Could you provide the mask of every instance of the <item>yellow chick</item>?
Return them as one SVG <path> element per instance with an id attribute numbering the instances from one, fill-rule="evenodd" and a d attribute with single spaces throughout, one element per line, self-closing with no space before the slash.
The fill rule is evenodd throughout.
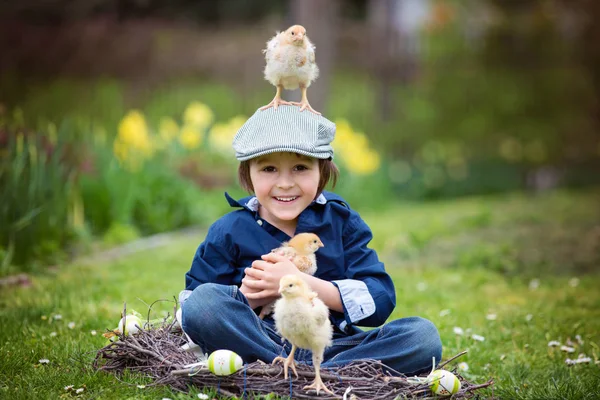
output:
<path id="1" fill-rule="evenodd" d="M 300 25 L 294 25 L 283 32 L 279 32 L 267 42 L 267 48 L 263 50 L 265 54 L 266 64 L 264 71 L 265 79 L 278 88 L 275 97 L 269 104 L 260 108 L 263 110 L 272 107 L 276 109 L 281 104 L 301 106 L 300 111 L 307 109 L 316 114 L 321 114 L 313 109 L 310 105 L 307 98 L 307 89 L 318 76 L 319 70 L 315 60 L 315 47 L 306 35 L 306 29 Z M 293 90 L 300 87 L 302 95 L 301 102 L 286 102 L 281 97 L 282 89 Z"/>
<path id="2" fill-rule="evenodd" d="M 274 249 L 273 252 L 289 257 L 292 262 L 297 266 L 299 270 L 313 276 L 317 269 L 317 266 L 315 253 L 320 248 L 325 246 L 315 233 L 301 233 L 296 235 L 287 242 L 282 243 L 282 246 L 277 249 Z"/>
<path id="3" fill-rule="evenodd" d="M 321 389 L 333 395 L 334 393 L 325 386 L 320 376 L 320 368 L 325 348 L 331 344 L 332 336 L 332 328 L 329 318 L 329 309 L 317 296 L 300 277 L 293 275 L 285 275 L 280 281 L 279 293 L 281 297 L 275 304 L 274 318 L 277 331 L 293 345 L 288 358 L 276 357 L 272 363 L 283 362 L 285 379 L 288 377 L 288 368 L 291 367 L 294 373 L 298 377 L 294 362 L 294 354 L 297 348 L 308 349 L 312 351 L 312 358 L 315 371 L 315 378 L 312 384 L 305 386 L 304 390 L 315 390 L 318 395 Z"/>
<path id="4" fill-rule="evenodd" d="M 278 248 L 271 251 L 290 259 L 300 271 L 314 276 L 317 269 L 317 265 L 315 253 L 319 248 L 324 247 L 324 245 L 318 236 L 313 233 L 301 233 L 296 235 L 287 242 L 285 242 Z M 274 303 L 270 303 L 263 306 L 259 315 L 261 319 L 270 314 L 272 311 Z"/>

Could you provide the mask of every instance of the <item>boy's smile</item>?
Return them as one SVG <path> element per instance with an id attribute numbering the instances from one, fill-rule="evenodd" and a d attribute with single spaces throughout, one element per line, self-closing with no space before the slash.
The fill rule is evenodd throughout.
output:
<path id="1" fill-rule="evenodd" d="M 314 200 L 317 194 L 320 176 L 318 160 L 293 153 L 274 153 L 254 159 L 250 166 L 250 175 L 255 194 L 260 204 L 259 215 L 270 223 L 291 236 L 295 233 L 298 215 Z"/>

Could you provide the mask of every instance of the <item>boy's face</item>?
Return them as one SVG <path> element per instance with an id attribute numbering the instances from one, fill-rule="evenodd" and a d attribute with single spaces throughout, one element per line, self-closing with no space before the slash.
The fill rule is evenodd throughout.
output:
<path id="1" fill-rule="evenodd" d="M 288 152 L 284 153 L 275 153 L 259 157 L 250 163 L 250 176 L 255 194 L 261 206 L 259 214 L 271 224 L 285 231 L 294 231 L 299 214 L 315 199 L 320 179 L 319 164 L 317 159 Z"/>

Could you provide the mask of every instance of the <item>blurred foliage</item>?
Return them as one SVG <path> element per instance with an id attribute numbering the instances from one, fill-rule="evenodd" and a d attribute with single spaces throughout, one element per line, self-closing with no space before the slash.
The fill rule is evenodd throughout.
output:
<path id="1" fill-rule="evenodd" d="M 53 263 L 58 261 L 62 255 L 62 250 L 74 235 L 74 229 L 81 221 L 78 205 L 76 182 L 79 164 L 81 160 L 80 146 L 83 136 L 66 120 L 57 127 L 50 123 L 43 132 L 27 128 L 22 113 L 16 111 L 9 119 L 6 115 L 1 116 L 0 125 L 0 185 L 1 189 L 0 226 L 0 274 L 4 275 L 15 271 L 13 265 L 35 260 L 45 263 Z"/>
<path id="2" fill-rule="evenodd" d="M 600 183 L 600 127 L 594 112 L 598 99 L 589 62 L 580 58 L 587 45 L 575 41 L 562 27 L 560 1 L 486 2 L 436 1 L 414 47 L 413 65 L 400 59 L 410 54 L 400 51 L 390 59 L 399 69 L 380 69 L 348 64 L 334 69 L 325 116 L 336 122 L 335 161 L 343 174 L 335 189 L 359 210 L 383 210 L 399 198 L 417 200 L 502 192 L 525 189 L 539 191 L 561 186 L 574 187 Z M 3 199 L 0 257 L 4 272 L 37 259 L 48 264 L 73 241 L 96 236 L 111 244 L 198 223 L 208 223 L 229 210 L 221 192 L 243 195 L 235 182 L 236 164 L 231 147 L 232 137 L 248 116 L 272 97 L 272 88 L 264 82 L 257 87 L 192 75 L 171 73 L 125 81 L 107 78 L 79 79 L 69 76 L 47 79 L 3 72 L 0 78 L 2 96 L 0 133 Z M 351 8 L 340 13 L 356 22 L 369 11 L 364 2 L 353 0 Z M 236 1 L 209 5 L 202 15 L 226 15 Z M 464 253 L 463 258 L 483 260 L 496 258 L 482 247 L 477 253 Z M 428 236 L 417 232 L 409 239 L 417 245 L 426 245 Z M 387 94 L 392 108 L 388 116 L 382 111 L 381 96 Z M 272 3 L 262 5 L 261 13 L 277 9 Z M 371 72 L 392 70 L 392 77 Z M 354 38 L 368 34 L 366 26 Z M 234 14 L 222 20 L 236 21 Z M 175 9 L 187 2 L 171 4 Z"/>

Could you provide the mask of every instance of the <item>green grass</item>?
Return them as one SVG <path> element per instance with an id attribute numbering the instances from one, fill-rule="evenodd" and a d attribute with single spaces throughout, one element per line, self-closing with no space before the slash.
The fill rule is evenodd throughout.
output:
<path id="1" fill-rule="evenodd" d="M 467 362 L 470 370 L 461 374 L 479 384 L 493 377 L 495 384 L 492 389 L 481 392 L 483 396 L 517 399 L 563 398 L 570 399 L 599 398 L 600 365 L 594 363 L 600 354 L 600 275 L 597 270 L 600 258 L 600 190 L 582 192 L 561 192 L 535 197 L 520 194 L 465 199 L 423 204 L 401 204 L 381 212 L 363 214 L 375 233 L 374 245 L 396 282 L 397 306 L 392 318 L 419 315 L 431 319 L 439 328 L 444 345 L 444 359 L 465 350 L 469 352 L 454 363 Z M 136 388 L 149 381 L 135 374 L 122 377 L 96 372 L 90 366 L 97 349 L 104 345 L 103 329 L 116 327 L 124 301 L 129 307 L 144 313 L 147 304 L 159 299 L 172 300 L 183 286 L 184 278 L 197 245 L 204 238 L 199 234 L 195 237 L 183 237 L 174 244 L 114 260 L 74 263 L 34 277 L 32 287 L 3 289 L 0 295 L 0 398 L 56 398 L 64 394 L 66 385 L 87 386 L 81 398 L 186 398 L 163 388 Z M 572 355 L 547 346 L 549 341 L 557 340 L 564 344 L 569 338 L 576 343 L 576 334 L 584 341 Z M 576 358 L 581 352 L 592 358 L 592 363 L 567 367 L 565 358 Z M 174 303 L 166 301 L 155 304 L 152 315 L 159 316 L 172 309 Z M 454 327 L 483 336 L 484 342 L 475 341 L 468 335 L 455 335 Z M 530 288 L 530 281 L 539 281 L 537 289 Z M 577 287 L 568 283 L 575 277 L 579 279 Z M 39 365 L 39 359 L 50 359 L 49 364 Z M 488 320 L 488 314 L 496 314 L 496 320 Z M 67 325 L 71 321 L 76 323 L 72 330 Z"/>

